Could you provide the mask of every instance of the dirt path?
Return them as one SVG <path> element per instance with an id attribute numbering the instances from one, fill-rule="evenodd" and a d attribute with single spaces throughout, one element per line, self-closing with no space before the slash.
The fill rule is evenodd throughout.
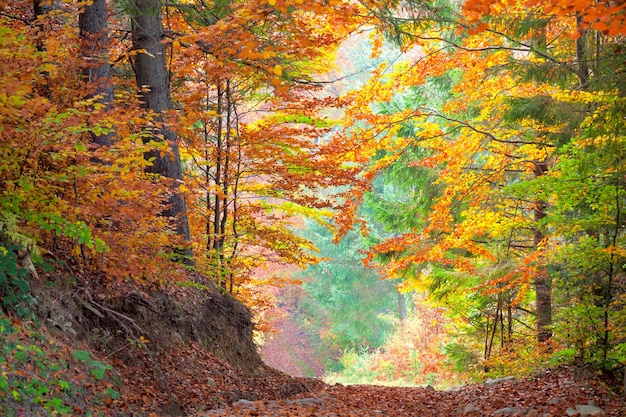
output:
<path id="1" fill-rule="evenodd" d="M 502 416 L 551 417 L 574 416 L 600 416 L 621 417 L 626 416 L 626 409 L 624 398 L 613 393 L 598 380 L 574 381 L 572 372 L 565 368 L 545 372 L 532 379 L 520 380 L 513 379 L 489 383 L 470 385 L 455 391 L 437 391 L 431 388 L 411 388 L 368 386 L 325 386 L 313 392 L 305 393 L 289 399 L 257 401 L 238 400 L 226 408 L 204 412 L 202 416 L 367 416 Z"/>

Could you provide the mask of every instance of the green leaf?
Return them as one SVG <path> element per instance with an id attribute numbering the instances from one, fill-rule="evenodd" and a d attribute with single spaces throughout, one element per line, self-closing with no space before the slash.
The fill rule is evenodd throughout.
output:
<path id="1" fill-rule="evenodd" d="M 86 362 L 90 360 L 90 353 L 84 350 L 79 350 L 72 353 L 75 359 Z"/>
<path id="2" fill-rule="evenodd" d="M 17 278 L 13 280 L 13 285 L 22 293 L 28 293 L 30 289 L 29 283 L 25 280 Z"/>
<path id="3" fill-rule="evenodd" d="M 97 380 L 101 380 L 103 378 L 108 367 L 101 362 L 99 361 L 94 360 L 89 363 L 89 366 L 92 366 L 91 373 Z"/>

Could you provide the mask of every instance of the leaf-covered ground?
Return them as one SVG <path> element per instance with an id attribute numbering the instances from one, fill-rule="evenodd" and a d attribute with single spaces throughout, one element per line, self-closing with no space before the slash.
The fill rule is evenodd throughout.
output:
<path id="1" fill-rule="evenodd" d="M 579 370 L 563 366 L 540 373 L 532 378 L 522 380 L 506 378 L 481 384 L 469 385 L 446 391 L 437 391 L 431 388 L 415 388 L 372 386 L 314 385 L 311 392 L 303 392 L 288 398 L 251 401 L 244 397 L 227 405 L 200 415 L 243 416 L 525 416 L 549 417 L 597 415 L 612 416 L 626 416 L 626 406 L 623 398 L 606 385 L 606 381 L 589 374 L 579 375 Z M 318 376 L 324 371 L 315 367 L 319 362 L 313 353 L 306 335 L 292 319 L 294 310 L 287 307 L 285 311 L 275 312 L 279 319 L 272 323 L 276 331 L 260 350 L 265 363 L 293 376 L 306 376 L 307 370 L 313 368 Z"/>
<path id="2" fill-rule="evenodd" d="M 575 380 L 573 371 L 565 367 L 546 371 L 530 379 L 518 380 L 514 379 L 471 385 L 448 391 L 437 391 L 429 387 L 418 388 L 369 386 L 320 386 L 312 392 L 302 393 L 288 399 L 251 401 L 240 399 L 226 407 L 200 414 L 204 416 L 218 415 L 223 416 L 530 416 L 583 416 L 587 415 L 626 416 L 625 400 L 613 392 L 598 378 Z"/>
<path id="3" fill-rule="evenodd" d="M 120 338 L 116 344 L 100 344 L 101 348 L 94 348 L 68 335 L 62 329 L 39 327 L 31 323 L 0 316 L 0 416 L 30 417 L 55 415 L 137 417 L 180 416 L 198 417 L 213 416 L 532 416 L 626 416 L 626 407 L 623 395 L 610 380 L 588 372 L 583 373 L 566 366 L 544 371 L 528 379 L 507 379 L 465 386 L 446 391 L 438 391 L 429 387 L 423 388 L 326 385 L 318 379 L 289 376 L 255 360 L 251 375 L 209 353 L 192 340 L 168 344 L 169 348 L 153 346 L 156 342 L 137 343 Z M 283 332 L 286 337 L 273 352 L 276 363 L 281 363 L 281 353 L 284 357 L 307 340 L 297 326 L 287 325 Z M 304 348 L 293 358 L 306 358 L 308 354 Z M 94 341 L 101 332 L 92 331 Z"/>
<path id="4" fill-rule="evenodd" d="M 545 371 L 529 379 L 508 379 L 470 385 L 447 391 L 438 391 L 429 387 L 423 388 L 327 385 L 317 379 L 292 377 L 265 366 L 259 366 L 254 375 L 246 374 L 193 343 L 158 352 L 128 346 L 116 353 L 80 350 L 72 346 L 70 340 L 13 324 L 13 333 L 4 333 L 0 379 L 0 415 L 25 417 L 59 415 L 85 416 L 96 415 L 127 417 L 187 416 L 192 417 L 219 416 L 531 416 L 539 417 L 584 416 L 626 416 L 626 406 L 623 396 L 614 392 L 607 384 L 608 380 L 589 373 L 582 375 L 565 366 Z M 102 369 L 102 376 L 93 372 Z"/>
<path id="5" fill-rule="evenodd" d="M 186 415 L 193 417 L 220 416 L 492 416 L 560 417 L 593 415 L 619 417 L 626 416 L 626 403 L 622 395 L 608 379 L 590 373 L 582 374 L 573 368 L 564 366 L 543 371 L 531 378 L 523 379 L 507 378 L 440 391 L 429 387 L 419 388 L 360 385 L 327 385 L 317 379 L 292 377 L 268 367 L 260 367 L 254 375 L 248 375 L 192 344 L 186 348 L 173 350 L 167 355 L 137 355 L 134 362 L 115 361 L 112 366 L 122 374 L 124 388 L 120 389 L 121 398 L 110 404 L 110 410 L 124 413 L 133 409 L 133 414 L 150 417 L 161 416 Z"/>

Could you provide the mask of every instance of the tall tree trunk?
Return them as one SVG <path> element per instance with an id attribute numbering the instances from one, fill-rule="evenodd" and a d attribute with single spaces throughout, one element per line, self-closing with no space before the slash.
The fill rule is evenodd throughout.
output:
<path id="1" fill-rule="evenodd" d="M 43 19 L 53 8 L 54 4 L 50 4 L 42 0 L 33 0 L 33 9 L 36 19 L 36 25 L 38 29 L 37 41 L 36 46 L 37 46 L 37 50 L 41 52 L 45 50 L 44 39 L 47 31 Z"/>
<path id="2" fill-rule="evenodd" d="M 134 67 L 136 80 L 140 93 L 143 106 L 155 113 L 158 126 L 154 128 L 153 140 L 166 140 L 170 150 L 162 156 L 160 151 L 153 151 L 146 154 L 146 158 L 153 158 L 153 165 L 146 171 L 159 174 L 173 180 L 172 191 L 168 206 L 163 212 L 164 216 L 174 219 L 176 232 L 186 240 L 190 241 L 190 233 L 184 197 L 178 190 L 179 184 L 183 178 L 179 151 L 176 134 L 168 128 L 163 117 L 163 112 L 172 108 L 169 74 L 167 70 L 165 46 L 162 42 L 164 37 L 160 0 L 133 0 L 132 11 L 132 26 L 133 50 L 141 51 L 135 55 Z"/>
<path id="3" fill-rule="evenodd" d="M 398 299 L 397 298 L 398 304 L 398 315 L 401 323 L 404 324 L 406 320 L 407 316 L 407 311 L 405 294 L 399 291 L 397 291 Z"/>
<path id="4" fill-rule="evenodd" d="M 584 22 L 582 14 L 577 14 L 576 19 L 577 28 L 580 32 L 580 36 L 576 41 L 576 58 L 578 71 L 577 72 L 579 80 L 579 86 L 582 90 L 586 90 L 589 86 L 590 69 L 589 68 L 587 45 L 587 36 L 588 30 L 581 28 Z"/>
<path id="5" fill-rule="evenodd" d="M 81 52 L 84 60 L 83 69 L 83 75 L 88 87 L 88 93 L 87 98 L 98 96 L 97 102 L 104 105 L 105 110 L 111 109 L 113 105 L 113 88 L 111 80 L 111 65 L 109 61 L 109 44 L 107 22 L 108 16 L 106 4 L 106 0 L 93 0 L 92 4 L 85 7 L 83 11 L 79 16 L 79 25 L 81 41 Z M 113 143 L 114 132 L 98 135 L 92 134 L 92 141 L 99 145 L 109 146 Z"/>
<path id="6" fill-rule="evenodd" d="M 552 334 L 550 327 L 552 324 L 551 284 L 551 279 L 545 268 L 542 268 L 534 278 L 534 285 L 536 296 L 537 337 L 538 342 L 542 343 L 547 341 L 551 338 Z M 533 229 L 533 239 L 536 251 L 545 237 L 538 224 L 546 215 L 545 210 L 547 204 L 543 201 L 536 201 L 534 209 L 534 220 L 536 225 Z M 535 178 L 543 175 L 548 171 L 547 162 L 536 162 L 534 170 Z"/>
<path id="7" fill-rule="evenodd" d="M 535 277 L 533 283 L 536 295 L 537 339 L 540 343 L 545 342 L 551 338 L 552 333 L 549 327 L 552 323 L 551 286 L 550 278 L 545 268 L 543 268 Z M 535 226 L 532 231 L 534 247 L 536 251 L 545 237 L 538 226 L 538 222 L 545 217 L 546 202 L 542 201 L 535 201 L 534 216 Z M 547 46 L 546 30 L 547 22 L 542 24 L 537 28 L 533 38 L 534 47 L 541 51 L 545 51 Z M 535 179 L 547 173 L 548 167 L 546 162 L 534 161 L 534 171 Z"/>
<path id="8" fill-rule="evenodd" d="M 216 136 L 215 141 L 216 152 L 214 161 L 215 167 L 215 177 L 214 181 L 215 185 L 214 198 L 213 229 L 213 249 L 216 262 L 216 270 L 218 285 L 226 290 L 227 288 L 227 280 L 225 274 L 223 262 L 224 258 L 223 253 L 224 236 L 220 227 L 222 216 L 222 199 L 219 191 L 221 188 L 224 165 L 223 162 L 224 157 L 222 148 L 224 139 L 224 106 L 223 102 L 224 98 L 224 92 L 222 89 L 221 81 L 218 81 L 217 88 L 217 115 L 218 115 Z"/>

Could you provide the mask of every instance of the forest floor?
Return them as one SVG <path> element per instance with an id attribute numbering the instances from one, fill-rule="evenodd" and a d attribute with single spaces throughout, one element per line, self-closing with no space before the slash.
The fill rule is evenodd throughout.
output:
<path id="1" fill-rule="evenodd" d="M 147 350 L 128 347 L 126 357 L 108 357 L 113 369 L 100 382 L 87 378 L 92 362 L 77 363 L 71 340 L 52 337 L 48 334 L 28 339 L 25 333 L 17 332 L 4 336 L 22 346 L 32 345 L 29 349 L 31 359 L 18 361 L 15 355 L 0 370 L 12 379 L 33 374 L 42 361 L 56 358 L 57 363 L 66 364 L 59 369 L 48 367 L 48 379 L 70 381 L 74 388 L 63 397 L 65 403 L 73 406 L 72 416 L 101 415 L 115 417 L 130 417 L 291 416 L 443 416 L 523 416 L 532 417 L 599 416 L 626 417 L 626 403 L 623 396 L 610 388 L 608 381 L 595 374 L 579 375 L 574 368 L 563 366 L 541 372 L 531 378 L 494 380 L 441 391 L 428 387 L 389 387 L 366 385 L 328 385 L 318 379 L 294 377 L 262 365 L 252 374 L 246 373 L 209 353 L 194 343 L 179 346 L 166 352 L 152 353 Z M 53 412 L 45 412 L 39 404 L 11 401 L 11 396 L 0 390 L 0 416 L 33 417 L 59 415 Z M 33 401 L 39 376 L 16 386 Z M 39 397 L 42 401 L 54 392 L 57 397 L 62 393 L 56 383 L 50 385 L 50 393 L 42 393 Z M 116 396 L 103 396 L 102 390 L 119 390 Z"/>
<path id="2" fill-rule="evenodd" d="M 197 416 L 408 416 L 523 416 L 532 417 L 589 416 L 626 416 L 626 406 L 624 398 L 614 393 L 606 384 L 596 377 L 577 380 L 573 370 L 565 366 L 542 372 L 531 378 L 521 380 L 507 378 L 469 385 L 446 391 L 438 391 L 430 387 L 422 388 L 391 387 L 356 385 L 348 386 L 318 384 L 311 392 L 304 392 L 290 398 L 252 401 L 240 399 L 223 408 L 203 412 Z"/>
<path id="3" fill-rule="evenodd" d="M 92 352 L 91 358 L 101 359 L 113 366 L 102 380 L 86 378 L 100 362 L 80 359 L 77 353 L 87 354 L 74 340 L 57 332 L 55 336 L 47 332 L 17 331 L 3 335 L 5 344 L 0 363 L 0 376 L 7 376 L 21 392 L 14 391 L 13 397 L 0 387 L 0 416 L 26 417 L 58 415 L 44 410 L 38 401 L 43 401 L 54 395 L 73 407 L 72 416 L 102 415 L 116 417 L 160 417 L 179 416 L 198 417 L 221 416 L 447 416 L 525 416 L 530 417 L 599 416 L 626 417 L 626 403 L 623 397 L 608 379 L 589 373 L 583 375 L 574 368 L 563 366 L 544 371 L 526 379 L 511 378 L 464 386 L 444 391 L 426 387 L 389 387 L 366 385 L 327 385 L 319 379 L 290 376 L 269 366 L 260 365 L 251 375 L 209 353 L 195 343 L 180 344 L 166 351 L 156 351 L 125 345 L 115 352 Z M 289 348 L 287 343 L 307 343 L 298 327 L 283 323 L 283 329 L 296 332 L 279 342 L 280 348 Z M 280 364 L 280 351 L 276 350 L 274 360 Z M 69 388 L 62 389 L 59 380 L 64 380 Z M 281 364 L 291 366 L 286 358 Z M 30 400 L 18 401 L 20 396 Z"/>
<path id="4" fill-rule="evenodd" d="M 0 327 L 5 326 L 0 345 L 0 416 L 31 417 L 56 415 L 129 417 L 290 416 L 523 416 L 531 417 L 596 416 L 626 417 L 626 403 L 624 397 L 610 380 L 589 372 L 584 374 L 571 367 L 562 366 L 544 371 L 526 379 L 507 378 L 445 390 L 436 390 L 430 387 L 388 387 L 368 385 L 327 385 L 319 379 L 297 375 L 319 375 L 322 371 L 320 362 L 310 349 L 310 341 L 287 314 L 286 319 L 277 323 L 278 333 L 266 345 L 265 358 L 270 367 L 254 360 L 256 368 L 246 372 L 208 352 L 195 342 L 172 343 L 168 349 L 149 349 L 144 345 L 123 340 L 106 350 L 88 350 L 89 346 L 60 330 L 39 328 L 26 322 L 0 320 Z M 67 404 L 62 414 L 54 405 Z M 96 339 L 103 335 L 92 330 L 91 338 Z M 277 367 L 290 373 L 280 372 Z"/>

